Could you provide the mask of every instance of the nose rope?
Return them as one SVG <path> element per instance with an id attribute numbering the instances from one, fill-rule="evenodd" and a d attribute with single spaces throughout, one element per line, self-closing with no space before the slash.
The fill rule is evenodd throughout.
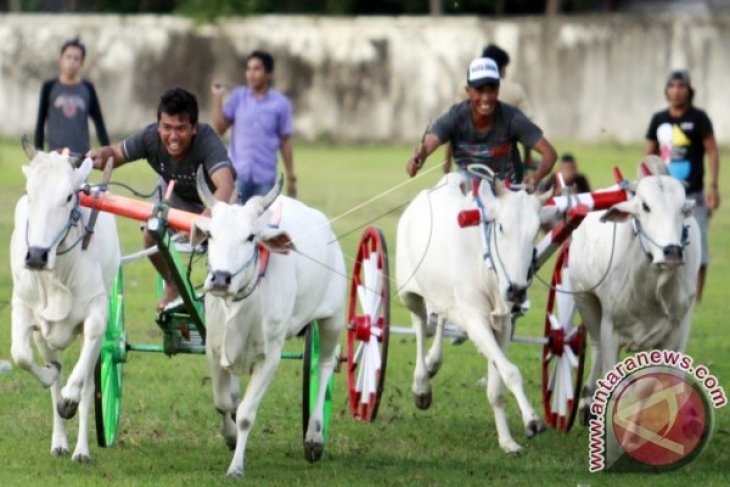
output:
<path id="1" fill-rule="evenodd" d="M 237 302 L 246 298 L 252 294 L 258 286 L 261 276 L 259 275 L 255 280 L 249 291 L 245 289 L 254 279 L 252 278 L 241 286 L 233 297 L 233 302 Z M 247 268 L 258 261 L 259 252 L 258 245 L 254 243 L 254 251 L 250 258 L 243 263 L 236 271 L 230 274 L 231 279 L 232 278 L 242 273 Z M 210 273 L 214 272 L 211 268 L 209 262 L 207 266 Z"/>
<path id="2" fill-rule="evenodd" d="M 658 249 L 662 250 L 665 248 L 662 246 L 647 234 L 637 217 L 633 217 L 632 222 L 634 235 L 638 238 L 641 249 L 651 260 L 652 257 L 650 251 L 644 244 L 644 240 Z M 681 248 L 684 249 L 688 244 L 688 235 L 689 225 L 683 225 L 680 240 Z"/>

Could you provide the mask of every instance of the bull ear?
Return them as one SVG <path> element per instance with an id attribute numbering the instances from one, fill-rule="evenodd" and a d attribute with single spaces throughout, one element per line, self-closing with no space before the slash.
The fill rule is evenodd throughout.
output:
<path id="1" fill-rule="evenodd" d="M 624 222 L 626 221 L 635 215 L 634 200 L 627 201 L 616 204 L 607 210 L 605 214 L 600 218 L 601 222 Z"/>
<path id="2" fill-rule="evenodd" d="M 87 179 L 93 168 L 93 162 L 90 158 L 86 158 L 83 162 L 79 168 L 74 171 L 75 187 L 80 187 Z"/>
<path id="3" fill-rule="evenodd" d="M 693 211 L 696 205 L 696 201 L 692 199 L 686 199 L 682 207 L 682 212 L 684 217 L 687 218 L 693 215 Z"/>
<path id="4" fill-rule="evenodd" d="M 37 150 L 31 142 L 26 133 L 21 136 L 21 143 L 24 151 L 29 160 L 31 160 L 37 155 Z"/>
<path id="5" fill-rule="evenodd" d="M 204 170 L 202 165 L 198 167 L 196 175 L 196 187 L 199 197 L 203 203 L 206 208 L 211 210 L 217 201 L 214 197 L 205 179 Z"/>
<path id="6" fill-rule="evenodd" d="M 196 247 L 205 240 L 208 239 L 209 235 L 210 219 L 206 217 L 202 217 L 194 220 L 191 224 L 190 239 L 190 243 L 191 247 L 195 248 Z"/>
<path id="7" fill-rule="evenodd" d="M 288 234 L 285 230 L 272 228 L 267 228 L 259 235 L 257 240 L 269 250 L 276 253 L 287 254 L 292 250 L 296 250 L 296 249 Z"/>

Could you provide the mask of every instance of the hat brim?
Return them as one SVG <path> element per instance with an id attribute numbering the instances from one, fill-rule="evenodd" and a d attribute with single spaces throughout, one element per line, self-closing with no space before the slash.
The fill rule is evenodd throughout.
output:
<path id="1" fill-rule="evenodd" d="M 482 79 L 470 81 L 467 82 L 467 85 L 471 87 L 476 88 L 489 84 L 495 85 L 498 86 L 500 85 L 500 81 L 499 79 L 489 78 L 482 78 Z"/>

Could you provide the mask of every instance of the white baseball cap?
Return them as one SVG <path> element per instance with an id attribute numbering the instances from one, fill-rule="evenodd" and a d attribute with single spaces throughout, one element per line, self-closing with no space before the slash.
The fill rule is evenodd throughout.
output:
<path id="1" fill-rule="evenodd" d="M 472 87 L 479 87 L 486 84 L 494 84 L 499 85 L 500 79 L 499 70 L 495 61 L 490 58 L 481 57 L 473 60 L 470 64 L 467 74 L 467 84 Z"/>

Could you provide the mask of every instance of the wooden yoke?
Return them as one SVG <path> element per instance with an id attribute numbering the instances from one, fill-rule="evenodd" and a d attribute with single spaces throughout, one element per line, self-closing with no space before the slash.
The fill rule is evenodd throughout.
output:
<path id="1" fill-rule="evenodd" d="M 116 215 L 133 219 L 144 222 L 153 214 L 154 204 L 146 201 L 141 201 L 133 198 L 106 193 L 102 193 L 97 196 L 87 194 L 80 192 L 80 205 L 86 207 L 112 213 Z M 201 216 L 198 214 L 170 208 L 167 214 L 167 221 L 169 226 L 178 231 L 189 232 L 193 221 Z"/>

